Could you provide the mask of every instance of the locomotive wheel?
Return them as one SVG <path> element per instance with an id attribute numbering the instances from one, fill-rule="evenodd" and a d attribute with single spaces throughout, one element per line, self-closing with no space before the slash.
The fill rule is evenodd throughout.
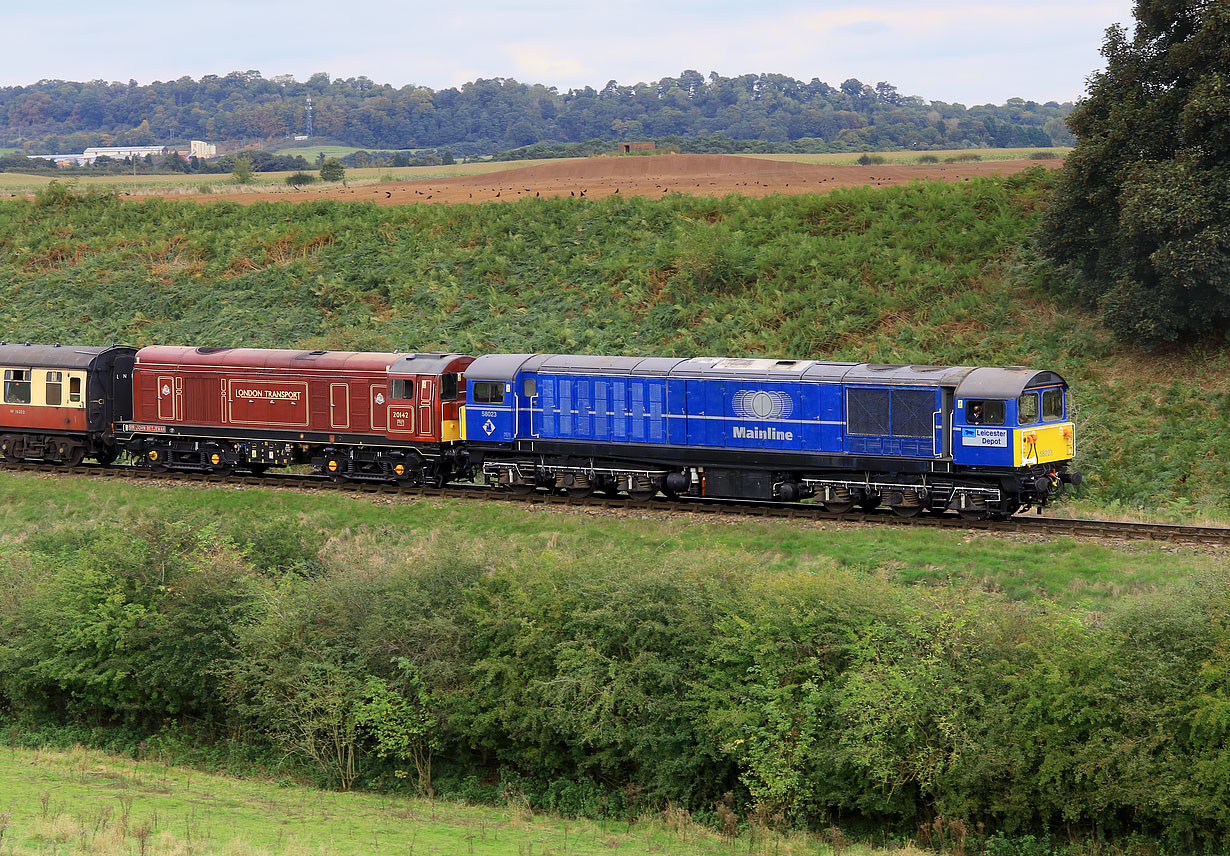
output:
<path id="1" fill-rule="evenodd" d="M 591 486 L 582 486 L 565 488 L 566 495 L 570 498 L 579 499 L 583 499 L 593 495 L 596 490 Z"/>
<path id="2" fill-rule="evenodd" d="M 894 515 L 900 518 L 912 518 L 917 516 L 923 511 L 923 505 L 917 505 L 909 506 L 903 505 L 895 505 L 890 507 L 890 509 Z"/>
<path id="3" fill-rule="evenodd" d="M 113 463 L 118 457 L 119 452 L 116 449 L 108 448 L 94 455 L 94 457 L 102 466 L 108 466 Z"/>
<path id="4" fill-rule="evenodd" d="M 628 497 L 634 501 L 641 502 L 649 501 L 659 494 L 657 488 L 648 488 L 646 489 L 633 489 L 628 491 Z"/>
<path id="5" fill-rule="evenodd" d="M 836 514 L 845 514 L 851 511 L 855 504 L 852 500 L 847 502 L 826 502 L 822 504 L 826 511 Z"/>
<path id="6" fill-rule="evenodd" d="M 964 520 L 975 522 L 981 521 L 987 519 L 989 512 L 985 509 L 958 509 L 959 516 Z"/>
<path id="7" fill-rule="evenodd" d="M 536 485 L 532 483 L 526 484 L 511 484 L 507 485 L 508 490 L 515 495 L 522 496 L 526 496 L 534 493 L 536 489 Z"/>

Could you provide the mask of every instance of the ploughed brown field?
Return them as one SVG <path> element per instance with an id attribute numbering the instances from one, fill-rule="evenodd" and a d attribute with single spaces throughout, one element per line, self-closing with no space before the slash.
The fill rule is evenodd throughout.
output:
<path id="1" fill-rule="evenodd" d="M 226 194 L 225 200 L 246 203 L 261 201 L 304 201 L 334 199 L 373 202 L 380 205 L 501 202 L 537 197 L 567 197 L 602 198 L 616 194 L 658 197 L 672 192 L 700 196 L 795 194 L 823 192 L 841 187 L 900 185 L 914 180 L 963 181 L 974 177 L 1017 172 L 1038 165 L 1053 169 L 1062 165 L 1062 160 L 1024 160 L 932 165 L 887 165 L 869 166 L 809 164 L 725 155 L 679 155 L 583 158 L 551 161 L 542 164 L 479 175 L 380 183 L 352 188 L 304 189 L 297 193 L 278 192 Z M 218 201 L 218 196 L 202 195 L 200 201 Z"/>

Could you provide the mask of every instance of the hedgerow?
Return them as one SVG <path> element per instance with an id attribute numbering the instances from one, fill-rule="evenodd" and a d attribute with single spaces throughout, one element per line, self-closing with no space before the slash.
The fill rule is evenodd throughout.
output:
<path id="1" fill-rule="evenodd" d="M 453 796 L 526 799 L 533 807 L 619 818 L 670 803 L 711 819 L 717 806 L 798 826 L 913 830 L 939 815 L 990 835 L 1155 836 L 1182 849 L 1230 842 L 1225 784 L 1230 774 L 1230 634 L 1225 621 L 1230 575 L 1217 569 L 1157 594 L 1132 595 L 1096 614 L 1051 601 L 1015 602 L 993 593 L 950 585 L 920 591 L 818 560 L 772 571 L 735 550 L 664 554 L 660 563 L 621 563 L 618 547 L 512 549 L 505 539 L 477 536 L 453 544 L 410 532 L 355 532 L 320 550 L 301 544 L 303 561 L 267 566 L 257 547 L 195 517 L 160 512 L 133 518 L 128 536 L 104 525 L 75 526 L 7 551 L 0 569 L 0 711 L 25 729 L 112 727 L 185 752 L 240 736 L 252 757 L 288 756 L 291 768 L 332 786 L 419 790 Z"/>

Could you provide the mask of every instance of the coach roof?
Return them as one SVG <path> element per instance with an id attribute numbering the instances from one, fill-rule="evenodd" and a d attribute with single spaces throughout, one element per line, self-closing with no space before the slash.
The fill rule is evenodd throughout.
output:
<path id="1" fill-rule="evenodd" d="M 112 351 L 121 350 L 131 353 L 132 349 L 117 345 L 94 347 L 0 343 L 0 365 L 11 367 L 22 367 L 72 370 L 73 369 L 90 369 L 98 357 Z"/>

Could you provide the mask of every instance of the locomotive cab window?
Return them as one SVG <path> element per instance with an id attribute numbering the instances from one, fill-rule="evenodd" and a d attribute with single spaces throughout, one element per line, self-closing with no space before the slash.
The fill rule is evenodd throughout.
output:
<path id="1" fill-rule="evenodd" d="M 407 400 L 413 397 L 413 382 L 402 379 L 391 379 L 391 398 L 399 400 Z"/>
<path id="2" fill-rule="evenodd" d="M 1062 420 L 1064 416 L 1064 401 L 1063 391 L 1058 388 L 1043 390 L 1041 395 L 1042 409 L 1042 420 L 1047 421 L 1055 421 Z"/>
<path id="3" fill-rule="evenodd" d="M 479 404 L 500 404 L 504 402 L 504 394 L 503 383 L 499 382 L 475 382 L 473 385 L 473 393 L 474 403 Z"/>
<path id="4" fill-rule="evenodd" d="M 62 372 L 54 371 L 46 371 L 46 376 L 45 403 L 49 406 L 59 406 L 62 402 Z"/>
<path id="5" fill-rule="evenodd" d="M 981 424 L 992 425 L 1003 425 L 1005 421 L 1005 402 L 1000 400 L 968 400 L 966 404 L 966 423 L 973 425 Z"/>
<path id="6" fill-rule="evenodd" d="M 526 378 L 523 385 L 524 395 L 527 398 L 532 398 L 537 395 L 536 384 L 536 378 Z"/>
<path id="7" fill-rule="evenodd" d="M 446 373 L 441 375 L 440 382 L 440 396 L 442 400 L 447 401 L 457 400 L 459 393 L 458 373 Z"/>
<path id="8" fill-rule="evenodd" d="M 31 372 L 27 370 L 4 370 L 4 402 L 11 404 L 29 404 L 31 400 L 31 382 L 30 378 Z"/>
<path id="9" fill-rule="evenodd" d="M 1018 424 L 1023 425 L 1028 425 L 1038 422 L 1039 406 L 1038 397 L 1036 393 L 1032 392 L 1027 392 L 1018 398 Z"/>

